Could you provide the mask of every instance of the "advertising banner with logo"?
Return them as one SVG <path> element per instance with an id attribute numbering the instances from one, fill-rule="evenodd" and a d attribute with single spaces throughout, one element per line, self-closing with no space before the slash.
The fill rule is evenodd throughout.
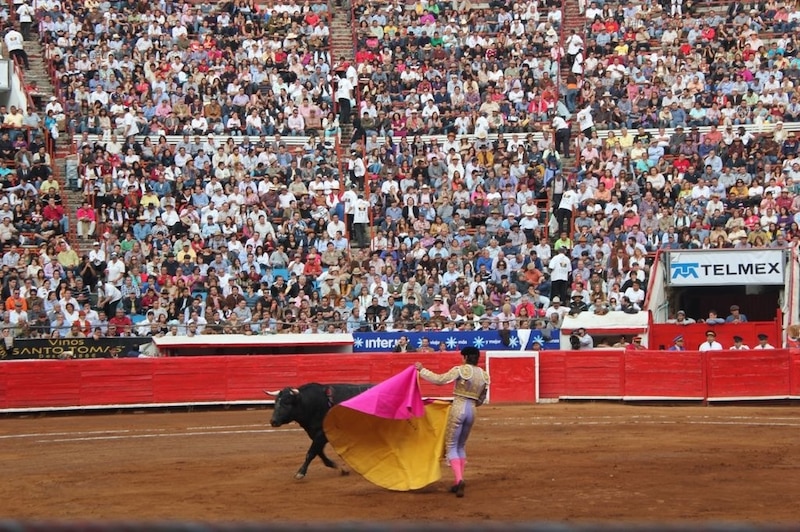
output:
<path id="1" fill-rule="evenodd" d="M 33 339 L 15 339 L 11 345 L 0 341 L 0 360 L 43 359 L 57 359 L 67 357 L 77 359 L 112 358 L 132 356 L 138 353 L 139 346 L 151 342 L 153 338 L 147 337 L 110 337 L 101 339 L 87 338 Z"/>
<path id="2" fill-rule="evenodd" d="M 673 251 L 668 254 L 669 278 L 668 283 L 672 286 L 702 286 L 755 284 L 762 285 L 782 285 L 785 281 L 785 266 L 784 251 L 780 249 L 742 249 L 744 250 L 696 251 Z"/>
<path id="3" fill-rule="evenodd" d="M 427 338 L 432 348 L 437 351 L 457 351 L 468 346 L 473 346 L 483 350 L 534 350 L 534 344 L 538 342 L 542 350 L 554 350 L 560 348 L 560 331 L 550 331 L 546 337 L 542 331 L 525 329 L 508 331 L 509 335 L 505 338 L 497 330 L 481 331 L 391 332 L 379 332 L 353 333 L 354 342 L 353 347 L 353 352 L 389 352 L 393 351 L 398 340 L 404 335 L 409 339 L 409 343 L 414 349 L 418 349 L 423 343 L 423 339 Z"/>

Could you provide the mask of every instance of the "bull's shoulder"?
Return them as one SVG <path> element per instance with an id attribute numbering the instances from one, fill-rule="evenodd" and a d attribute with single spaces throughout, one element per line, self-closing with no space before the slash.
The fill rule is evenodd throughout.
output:
<path id="1" fill-rule="evenodd" d="M 339 383 L 327 385 L 326 393 L 332 400 L 333 405 L 338 403 L 356 396 L 372 387 L 372 384 L 360 384 Z"/>

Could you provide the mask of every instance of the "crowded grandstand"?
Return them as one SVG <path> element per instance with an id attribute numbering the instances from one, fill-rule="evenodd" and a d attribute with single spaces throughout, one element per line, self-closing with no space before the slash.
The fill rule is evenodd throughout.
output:
<path id="1" fill-rule="evenodd" d="M 653 258 L 658 250 L 788 248 L 800 239 L 800 164 L 797 135 L 800 107 L 794 84 L 799 72 L 795 37 L 800 11 L 788 3 L 701 5 L 679 0 L 648 4 L 579 1 L 569 26 L 566 3 L 551 0 L 511 3 L 358 1 L 343 6 L 314 1 L 257 4 L 250 0 L 210 3 L 22 0 L 8 14 L 4 45 L 24 76 L 35 49 L 50 71 L 56 95 L 22 109 L 0 107 L 0 144 L 3 334 L 15 338 L 61 338 L 380 331 L 559 330 L 566 315 L 643 312 Z M 352 34 L 354 60 L 332 53 L 332 11 L 346 12 Z M 58 145 L 74 152 L 77 169 L 71 179 L 55 170 Z"/>

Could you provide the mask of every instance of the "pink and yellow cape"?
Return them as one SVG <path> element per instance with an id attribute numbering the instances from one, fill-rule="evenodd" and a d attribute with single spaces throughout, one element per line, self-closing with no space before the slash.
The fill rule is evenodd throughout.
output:
<path id="1" fill-rule="evenodd" d="M 450 407 L 449 403 L 438 401 L 424 401 L 421 395 L 417 372 L 411 367 L 353 398 L 334 406 L 327 415 L 324 422 L 324 431 L 333 448 L 350 467 L 372 483 L 390 490 L 405 491 L 423 488 L 441 478 L 441 461 L 443 450 L 447 415 Z"/>

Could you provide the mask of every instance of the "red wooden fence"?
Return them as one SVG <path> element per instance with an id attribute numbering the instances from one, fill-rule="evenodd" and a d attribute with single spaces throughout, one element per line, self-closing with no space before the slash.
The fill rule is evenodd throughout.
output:
<path id="1" fill-rule="evenodd" d="M 0 409 L 25 409 L 232 402 L 264 400 L 263 390 L 294 386 L 307 382 L 380 382 L 419 360 L 434 371 L 445 371 L 461 360 L 457 353 L 364 354 L 177 357 L 166 358 L 33 361 L 12 361 L 0 363 Z M 800 351 L 779 349 L 764 351 L 681 352 L 600 350 L 585 352 L 546 351 L 538 353 L 538 393 L 540 398 L 564 398 L 700 400 L 729 400 L 787 398 L 800 398 Z M 534 358 L 518 358 L 491 368 L 493 402 L 533 402 L 536 392 Z M 451 389 L 423 383 L 423 394 L 431 396 L 450 395 Z"/>

